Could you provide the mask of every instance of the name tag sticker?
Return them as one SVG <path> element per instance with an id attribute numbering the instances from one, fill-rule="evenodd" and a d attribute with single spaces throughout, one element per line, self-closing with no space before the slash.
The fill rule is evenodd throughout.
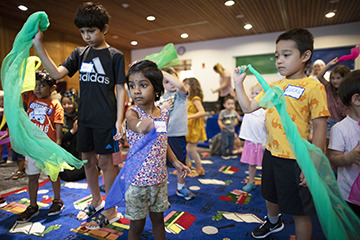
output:
<path id="1" fill-rule="evenodd" d="M 302 95 L 305 90 L 306 89 L 298 86 L 290 85 L 288 85 L 284 92 L 284 95 L 287 96 L 297 99 L 299 99 Z"/>
<path id="2" fill-rule="evenodd" d="M 167 125 L 166 121 L 159 120 L 155 120 L 154 123 L 156 130 L 156 132 L 161 133 L 167 133 Z"/>
<path id="3" fill-rule="evenodd" d="M 81 67 L 79 71 L 81 72 L 90 73 L 93 71 L 93 63 L 90 63 L 82 62 Z"/>

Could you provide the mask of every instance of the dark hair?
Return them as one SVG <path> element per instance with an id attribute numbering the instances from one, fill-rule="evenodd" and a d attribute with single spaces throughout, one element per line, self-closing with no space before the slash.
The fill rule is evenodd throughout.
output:
<path id="1" fill-rule="evenodd" d="M 71 91 L 68 91 L 66 92 L 60 95 L 62 95 L 61 102 L 63 98 L 66 97 L 70 99 L 72 103 L 77 103 L 78 99 L 77 100 L 77 95 Z"/>
<path id="2" fill-rule="evenodd" d="M 309 59 L 305 64 L 305 66 L 310 63 L 311 63 L 311 59 L 313 52 L 314 39 L 312 33 L 306 29 L 300 28 L 293 28 L 279 35 L 276 41 L 276 45 L 279 41 L 284 40 L 291 40 L 295 42 L 298 50 L 300 51 L 300 55 L 301 55 L 306 52 L 305 51 L 309 50 L 311 51 L 311 55 Z"/>
<path id="3" fill-rule="evenodd" d="M 170 74 L 170 75 L 174 75 L 173 74 L 177 77 L 178 77 L 178 75 L 174 68 L 172 67 L 165 67 L 167 68 L 162 68 L 161 70 Z"/>
<path id="4" fill-rule="evenodd" d="M 50 87 L 51 87 L 56 84 L 56 80 L 52 78 L 48 72 L 44 69 L 38 69 L 38 71 L 37 69 L 35 73 L 36 77 L 36 80 L 43 82 L 46 82 L 49 86 Z"/>
<path id="5" fill-rule="evenodd" d="M 338 91 L 339 96 L 344 105 L 349 106 L 351 105 L 351 99 L 354 94 L 360 94 L 360 70 L 355 70 L 346 75 L 340 84 Z"/>
<path id="6" fill-rule="evenodd" d="M 164 93 L 164 88 L 162 83 L 163 79 L 163 75 L 161 71 L 154 62 L 147 60 L 143 60 L 131 66 L 126 76 L 126 81 L 129 88 L 129 77 L 134 74 L 136 73 L 140 73 L 146 78 L 150 81 L 154 88 L 155 96 L 155 101 L 159 100 L 161 95 Z"/>
<path id="7" fill-rule="evenodd" d="M 191 99 L 196 96 L 200 97 L 201 101 L 203 100 L 203 94 L 201 86 L 199 81 L 195 78 L 185 78 L 183 81 L 184 84 L 188 84 L 190 87 L 190 94 L 189 99 Z"/>
<path id="8" fill-rule="evenodd" d="M 101 30 L 101 32 L 104 28 L 106 26 L 104 25 L 109 23 L 110 16 L 106 9 L 101 5 L 100 4 L 96 4 L 92 2 L 83 2 L 77 9 L 75 15 L 74 22 L 77 28 L 90 27 L 95 27 Z"/>
<path id="9" fill-rule="evenodd" d="M 227 95 L 226 97 L 225 95 L 224 102 L 222 103 L 226 103 L 226 101 L 230 99 L 231 100 L 235 101 L 233 96 L 229 95 Z"/>

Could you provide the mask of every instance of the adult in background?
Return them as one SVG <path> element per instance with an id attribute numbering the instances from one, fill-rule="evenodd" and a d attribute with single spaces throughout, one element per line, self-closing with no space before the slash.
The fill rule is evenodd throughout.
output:
<path id="1" fill-rule="evenodd" d="M 219 111 L 223 109 L 224 109 L 224 100 L 226 96 L 230 96 L 234 97 L 235 95 L 235 93 L 231 85 L 231 75 L 229 71 L 223 68 L 221 64 L 219 63 L 218 63 L 213 66 L 214 71 L 220 75 L 220 87 L 211 91 L 214 93 L 218 92 L 219 94 L 218 103 Z"/>

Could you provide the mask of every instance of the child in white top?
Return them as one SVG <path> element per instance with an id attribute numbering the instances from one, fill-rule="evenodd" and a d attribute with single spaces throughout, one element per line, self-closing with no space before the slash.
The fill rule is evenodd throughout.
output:
<path id="1" fill-rule="evenodd" d="M 339 188 L 345 200 L 357 215 L 360 217 L 360 206 L 358 205 L 359 201 L 355 203 L 350 200 L 349 197 L 354 182 L 359 175 L 360 171 L 360 124 L 359 126 L 360 118 L 360 70 L 356 70 L 346 76 L 340 85 L 339 90 L 339 94 L 340 98 L 345 105 L 349 107 L 349 115 L 341 121 L 335 124 L 331 130 L 329 147 L 330 153 L 330 161 L 332 165 L 338 167 L 338 175 L 337 180 Z"/>
<path id="2" fill-rule="evenodd" d="M 243 120 L 240 132 L 239 137 L 245 140 L 244 147 L 240 161 L 249 164 L 249 182 L 241 189 L 248 192 L 256 188 L 255 182 L 256 166 L 261 166 L 264 153 L 263 145 L 266 141 L 267 134 L 265 126 L 265 111 L 263 108 L 259 108 L 259 109 L 251 113 L 245 114 Z M 252 99 L 258 95 L 262 90 L 262 86 L 258 83 L 251 87 L 251 92 L 250 99 Z"/>

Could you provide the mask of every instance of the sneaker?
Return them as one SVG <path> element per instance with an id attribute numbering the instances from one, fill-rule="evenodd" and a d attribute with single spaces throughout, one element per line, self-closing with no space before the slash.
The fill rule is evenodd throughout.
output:
<path id="1" fill-rule="evenodd" d="M 20 214 L 18 218 L 17 217 L 17 222 L 19 223 L 23 223 L 27 222 L 32 218 L 38 215 L 39 214 L 39 210 L 38 206 L 34 207 L 30 206 L 28 206 L 24 212 Z"/>
<path id="2" fill-rule="evenodd" d="M 64 207 L 64 202 L 61 200 L 53 200 L 52 205 L 51 205 L 47 215 L 49 216 L 56 215 L 61 213 L 65 206 Z"/>
<path id="3" fill-rule="evenodd" d="M 230 159 L 230 156 L 224 155 L 222 155 L 221 158 L 224 159 Z"/>
<path id="4" fill-rule="evenodd" d="M 6 200 L 4 199 L 6 198 L 0 197 L 0 208 L 5 207 L 7 204 Z"/>
<path id="5" fill-rule="evenodd" d="M 6 161 L 2 158 L 0 158 L 0 164 L 6 164 Z"/>
<path id="6" fill-rule="evenodd" d="M 242 189 L 243 191 L 248 192 L 249 192 L 256 188 L 256 185 L 251 183 L 247 183 Z"/>
<path id="7" fill-rule="evenodd" d="M 26 176 L 26 173 L 23 171 L 17 171 L 12 175 L 12 179 L 15 180 L 17 180 L 18 179 Z"/>
<path id="8" fill-rule="evenodd" d="M 284 227 L 284 225 L 281 220 L 281 216 L 280 214 L 278 222 L 276 224 L 272 224 L 268 219 L 266 215 L 264 221 L 260 226 L 256 227 L 252 233 L 251 233 L 253 237 L 258 239 L 267 237 L 268 235 L 281 231 Z"/>
<path id="9" fill-rule="evenodd" d="M 186 198 L 184 199 L 186 200 L 190 200 L 194 198 L 195 198 L 196 195 L 189 190 L 189 189 L 184 186 L 181 190 L 177 190 L 176 193 L 178 196 Z"/>

